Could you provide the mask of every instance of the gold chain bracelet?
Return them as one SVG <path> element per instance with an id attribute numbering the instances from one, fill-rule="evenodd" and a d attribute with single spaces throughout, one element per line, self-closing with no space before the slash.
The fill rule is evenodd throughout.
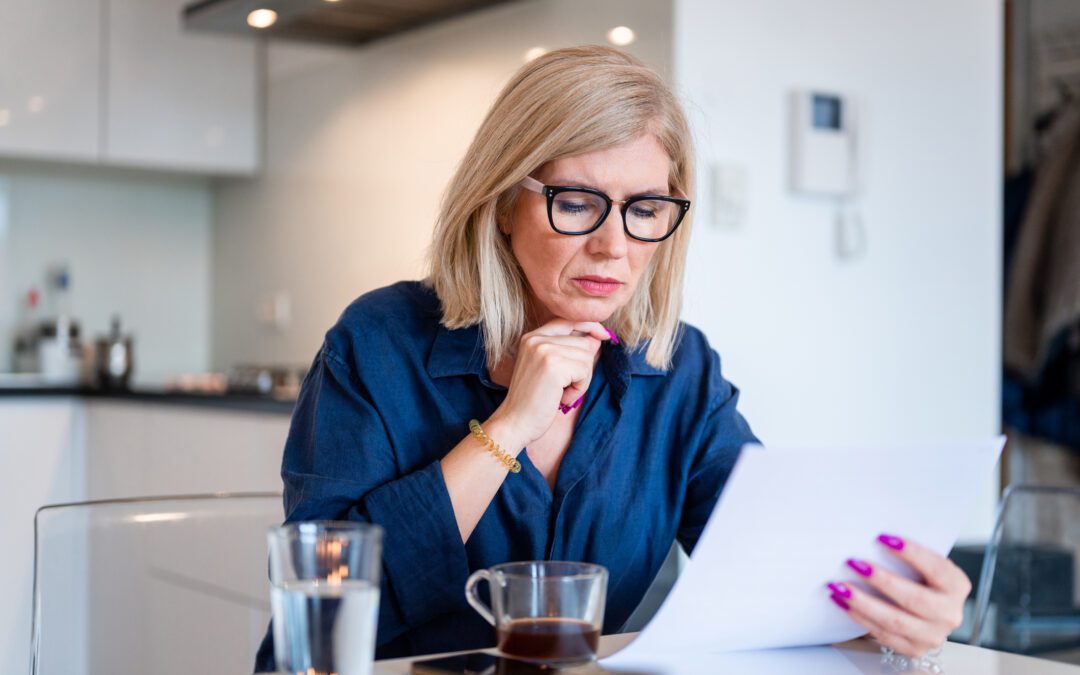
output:
<path id="1" fill-rule="evenodd" d="M 476 419 L 472 419 L 469 423 L 470 430 L 473 436 L 482 442 L 485 448 L 512 473 L 519 473 L 521 470 L 521 465 L 519 461 L 507 453 L 485 433 Z"/>

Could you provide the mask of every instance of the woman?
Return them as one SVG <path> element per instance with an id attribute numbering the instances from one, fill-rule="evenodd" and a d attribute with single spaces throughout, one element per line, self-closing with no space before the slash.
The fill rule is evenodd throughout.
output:
<path id="1" fill-rule="evenodd" d="M 678 321 L 684 264 L 690 237 L 687 195 L 694 189 L 690 134 L 680 105 L 660 78 L 636 59 L 610 47 L 586 47 L 553 51 L 525 65 L 502 90 L 449 185 L 434 236 L 428 280 L 405 282 L 366 294 L 349 306 L 329 333 L 299 396 L 283 460 L 287 520 L 348 519 L 377 522 L 385 529 L 384 572 L 377 641 L 379 658 L 491 646 L 494 632 L 465 602 L 463 587 L 471 571 L 505 561 L 539 559 L 585 560 L 606 565 L 610 574 L 604 633 L 616 632 L 638 605 L 674 540 L 690 551 L 699 537 L 742 445 L 757 440 L 736 408 L 738 391 L 722 377 L 719 358 L 699 331 Z M 920 585 L 852 560 L 851 567 L 893 602 L 879 600 L 846 583 L 822 590 L 886 645 L 918 655 L 941 643 L 958 622 L 969 582 L 950 561 L 913 544 L 887 537 L 883 543 L 922 572 L 927 582 Z M 490 452 L 469 421 L 501 448 Z"/>

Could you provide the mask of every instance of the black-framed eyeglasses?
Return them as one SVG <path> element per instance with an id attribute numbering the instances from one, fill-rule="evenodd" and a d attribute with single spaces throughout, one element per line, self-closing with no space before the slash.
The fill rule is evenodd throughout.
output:
<path id="1" fill-rule="evenodd" d="M 597 230 L 607 218 L 614 204 L 620 204 L 625 233 L 633 239 L 645 242 L 660 242 L 672 235 L 684 218 L 691 205 L 690 200 L 673 196 L 646 194 L 634 196 L 624 200 L 614 200 L 599 190 L 585 187 L 545 185 L 528 175 L 519 183 L 522 187 L 545 196 L 547 200 L 547 211 L 550 225 L 557 233 L 569 235 L 585 235 Z"/>

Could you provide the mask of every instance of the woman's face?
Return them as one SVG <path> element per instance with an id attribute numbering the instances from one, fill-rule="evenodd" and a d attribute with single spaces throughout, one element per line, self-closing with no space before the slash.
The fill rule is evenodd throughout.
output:
<path id="1" fill-rule="evenodd" d="M 566 235 L 555 232 L 549 224 L 545 195 L 522 189 L 509 222 L 502 225 L 503 232 L 510 234 L 512 250 L 523 270 L 529 286 L 531 317 L 538 325 L 557 318 L 579 321 L 606 321 L 631 298 L 640 278 L 658 247 L 669 242 L 651 243 L 635 240 L 625 234 L 619 204 L 614 205 L 601 227 L 586 235 Z M 647 134 L 619 146 L 549 162 L 531 175 L 546 185 L 590 187 L 602 191 L 615 201 L 641 194 L 668 194 L 670 159 L 654 135 Z"/>

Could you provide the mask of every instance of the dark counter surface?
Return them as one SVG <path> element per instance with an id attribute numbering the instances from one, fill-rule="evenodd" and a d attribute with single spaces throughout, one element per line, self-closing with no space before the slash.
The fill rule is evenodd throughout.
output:
<path id="1" fill-rule="evenodd" d="M 86 387 L 20 386 L 0 387 L 0 401 L 15 398 L 78 397 L 94 400 L 111 400 L 120 402 L 147 403 L 279 414 L 291 414 L 296 401 L 289 399 L 280 399 L 258 394 L 236 393 L 198 393 L 139 387 L 126 391 L 104 391 Z"/>

